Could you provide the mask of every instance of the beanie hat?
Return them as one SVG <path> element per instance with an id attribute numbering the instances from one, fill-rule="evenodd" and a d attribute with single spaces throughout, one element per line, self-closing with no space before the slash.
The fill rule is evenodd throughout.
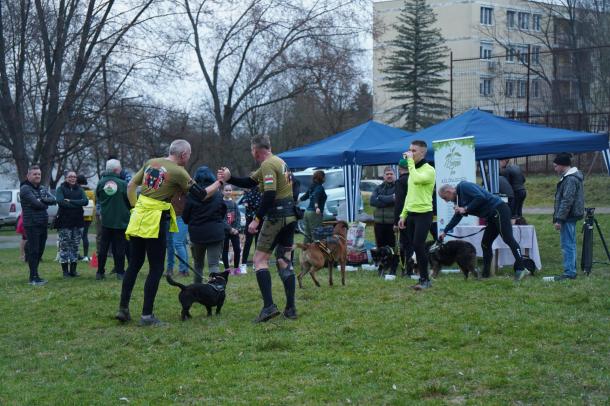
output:
<path id="1" fill-rule="evenodd" d="M 571 166 L 571 154 L 567 153 L 559 153 L 552 162 L 556 164 L 563 166 Z"/>
<path id="2" fill-rule="evenodd" d="M 407 160 L 405 159 L 400 159 L 398 163 L 398 166 L 404 169 L 407 169 L 408 167 Z"/>
<path id="3" fill-rule="evenodd" d="M 197 169 L 194 178 L 195 182 L 201 186 L 206 187 L 210 185 L 216 181 L 216 178 L 212 171 L 206 166 L 202 166 Z"/>

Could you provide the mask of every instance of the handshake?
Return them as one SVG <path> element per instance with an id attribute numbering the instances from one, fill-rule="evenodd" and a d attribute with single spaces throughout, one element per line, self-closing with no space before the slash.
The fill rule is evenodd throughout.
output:
<path id="1" fill-rule="evenodd" d="M 225 167 L 223 167 L 217 170 L 217 174 L 216 176 L 217 180 L 224 184 L 225 183 L 231 178 L 231 173 L 229 169 Z"/>

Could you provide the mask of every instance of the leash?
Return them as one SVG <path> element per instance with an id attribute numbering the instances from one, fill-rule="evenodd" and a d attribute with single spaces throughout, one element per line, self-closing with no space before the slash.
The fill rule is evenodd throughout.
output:
<path id="1" fill-rule="evenodd" d="M 179 254 L 175 252 L 174 254 L 177 259 L 183 264 L 187 266 L 192 272 L 201 278 L 204 279 L 203 275 L 202 275 L 194 269 L 191 265 L 178 255 Z"/>
<path id="2" fill-rule="evenodd" d="M 482 228 L 482 229 L 478 231 L 468 235 L 462 236 L 458 236 L 454 234 L 448 233 L 445 235 L 452 237 L 460 239 L 467 238 L 475 235 L 482 232 L 487 228 L 485 227 Z"/>

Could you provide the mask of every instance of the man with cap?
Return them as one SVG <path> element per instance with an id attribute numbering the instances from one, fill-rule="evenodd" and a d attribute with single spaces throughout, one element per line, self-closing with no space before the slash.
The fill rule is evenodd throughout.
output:
<path id="1" fill-rule="evenodd" d="M 555 158 L 553 162 L 554 171 L 561 177 L 557 185 L 555 196 L 554 206 L 553 221 L 555 229 L 560 232 L 560 243 L 563 256 L 563 264 L 564 270 L 562 275 L 555 277 L 555 280 L 576 279 L 576 222 L 584 217 L 584 198 L 583 175 L 576 167 L 572 167 L 571 162 L 571 155 L 566 153 L 560 153 Z"/>

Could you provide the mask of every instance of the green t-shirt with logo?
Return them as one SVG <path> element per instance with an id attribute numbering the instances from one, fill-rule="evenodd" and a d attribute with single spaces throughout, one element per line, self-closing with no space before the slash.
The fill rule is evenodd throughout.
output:
<path id="1" fill-rule="evenodd" d="M 156 200 L 170 202 L 173 196 L 179 192 L 188 192 L 189 186 L 190 176 L 183 167 L 165 158 L 153 158 L 146 162 L 142 168 L 135 174 L 132 180 L 135 184 L 141 186 L 141 194 Z"/>
<path id="2" fill-rule="evenodd" d="M 276 199 L 292 198 L 292 186 L 289 177 L 289 171 L 285 162 L 280 158 L 274 155 L 263 161 L 259 169 L 254 172 L 250 177 L 259 184 L 259 190 L 264 193 L 266 191 L 276 191 Z"/>
<path id="3" fill-rule="evenodd" d="M 96 188 L 96 199 L 100 206 L 100 213 L 102 225 L 107 228 L 125 230 L 128 225 L 130 217 L 130 204 L 127 195 L 127 183 L 116 174 L 112 172 L 106 172 L 100 180 Z"/>

